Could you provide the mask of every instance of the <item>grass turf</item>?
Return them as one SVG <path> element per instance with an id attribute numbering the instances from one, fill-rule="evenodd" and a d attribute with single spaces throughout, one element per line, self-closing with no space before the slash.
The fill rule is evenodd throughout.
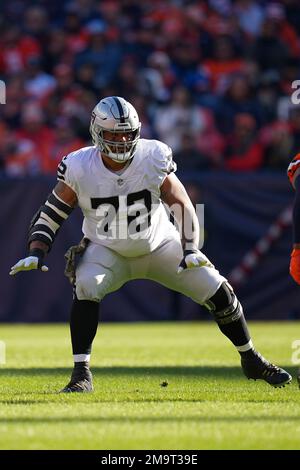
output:
<path id="1" fill-rule="evenodd" d="M 287 368 L 294 376 L 293 384 L 281 389 L 274 389 L 264 382 L 248 381 L 241 372 L 238 354 L 213 323 L 144 323 L 140 324 L 101 324 L 94 347 L 92 362 L 95 392 L 91 394 L 60 394 L 56 392 L 68 382 L 72 363 L 70 351 L 68 325 L 1 325 L 0 339 L 6 342 L 6 364 L 0 366 L 0 449 L 300 449 L 300 392 L 295 381 L 296 367 L 291 365 L 291 343 L 300 337 L 300 323 L 254 323 L 250 325 L 257 348 L 269 359 Z"/>

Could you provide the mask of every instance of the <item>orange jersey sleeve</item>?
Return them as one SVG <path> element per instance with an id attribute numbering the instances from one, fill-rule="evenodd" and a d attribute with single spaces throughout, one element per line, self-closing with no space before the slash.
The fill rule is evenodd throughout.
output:
<path id="1" fill-rule="evenodd" d="M 295 178 L 297 177 L 300 172 L 300 153 L 298 153 L 293 159 L 289 165 L 287 170 L 287 174 L 290 181 L 293 187 L 294 187 Z"/>

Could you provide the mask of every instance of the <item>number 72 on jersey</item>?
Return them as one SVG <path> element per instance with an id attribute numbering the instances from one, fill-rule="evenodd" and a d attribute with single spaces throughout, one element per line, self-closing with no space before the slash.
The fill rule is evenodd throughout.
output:
<path id="1" fill-rule="evenodd" d="M 151 192 L 146 189 L 126 195 L 122 195 L 103 198 L 91 198 L 91 205 L 92 209 L 96 209 L 96 216 L 99 221 L 97 224 L 97 237 L 100 239 L 123 239 L 141 237 L 143 233 L 147 231 L 151 224 L 151 217 L 152 203 Z"/>

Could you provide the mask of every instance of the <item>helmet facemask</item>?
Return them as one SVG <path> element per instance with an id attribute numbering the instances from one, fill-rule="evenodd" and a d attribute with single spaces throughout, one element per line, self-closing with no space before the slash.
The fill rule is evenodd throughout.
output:
<path id="1" fill-rule="evenodd" d="M 125 162 L 133 157 L 136 150 L 136 148 L 140 135 L 140 125 L 137 129 L 133 130 L 111 130 L 100 128 L 98 141 L 101 152 L 109 157 L 115 161 L 121 162 Z M 114 136 L 107 136 L 108 132 Z M 123 140 L 120 138 L 121 134 L 124 138 Z"/>

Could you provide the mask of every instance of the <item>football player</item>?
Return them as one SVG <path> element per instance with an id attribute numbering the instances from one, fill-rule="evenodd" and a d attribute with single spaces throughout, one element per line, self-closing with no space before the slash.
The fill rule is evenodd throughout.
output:
<path id="1" fill-rule="evenodd" d="M 242 368 L 247 378 L 264 380 L 274 387 L 283 386 L 291 381 L 290 374 L 266 360 L 254 349 L 241 306 L 231 286 L 199 249 L 199 225 L 195 210 L 182 184 L 175 175 L 176 165 L 173 161 L 171 149 L 160 141 L 140 138 L 141 123 L 134 107 L 122 97 L 111 96 L 101 100 L 92 111 L 90 130 L 94 145 L 80 149 L 64 157 L 58 168 L 58 183 L 33 219 L 29 234 L 29 254 L 10 269 L 10 275 L 34 269 L 49 270 L 44 263 L 45 254 L 50 250 L 58 231 L 75 206 L 79 206 L 84 214 L 83 229 L 84 239 L 78 246 L 69 249 L 67 273 L 74 283 L 75 293 L 71 312 L 70 325 L 74 367 L 70 380 L 62 392 L 89 392 L 93 389 L 91 372 L 89 366 L 92 343 L 98 327 L 98 304 L 107 294 L 120 288 L 123 284 L 132 279 L 150 279 L 188 296 L 209 310 L 223 334 L 229 338 L 241 356 Z M 172 209 L 180 231 L 171 223 L 164 204 Z M 74 262 L 76 252 L 81 256 L 75 269 Z"/>
<path id="2" fill-rule="evenodd" d="M 300 172 L 300 153 L 297 154 L 289 165 L 287 173 L 290 181 L 295 191 L 295 196 L 293 210 L 293 248 L 291 253 L 290 264 L 290 269 L 289 267 L 290 274 L 296 283 L 300 284 L 300 180 L 299 176 Z M 297 377 L 299 388 L 300 386 L 300 368 L 298 371 Z"/>

